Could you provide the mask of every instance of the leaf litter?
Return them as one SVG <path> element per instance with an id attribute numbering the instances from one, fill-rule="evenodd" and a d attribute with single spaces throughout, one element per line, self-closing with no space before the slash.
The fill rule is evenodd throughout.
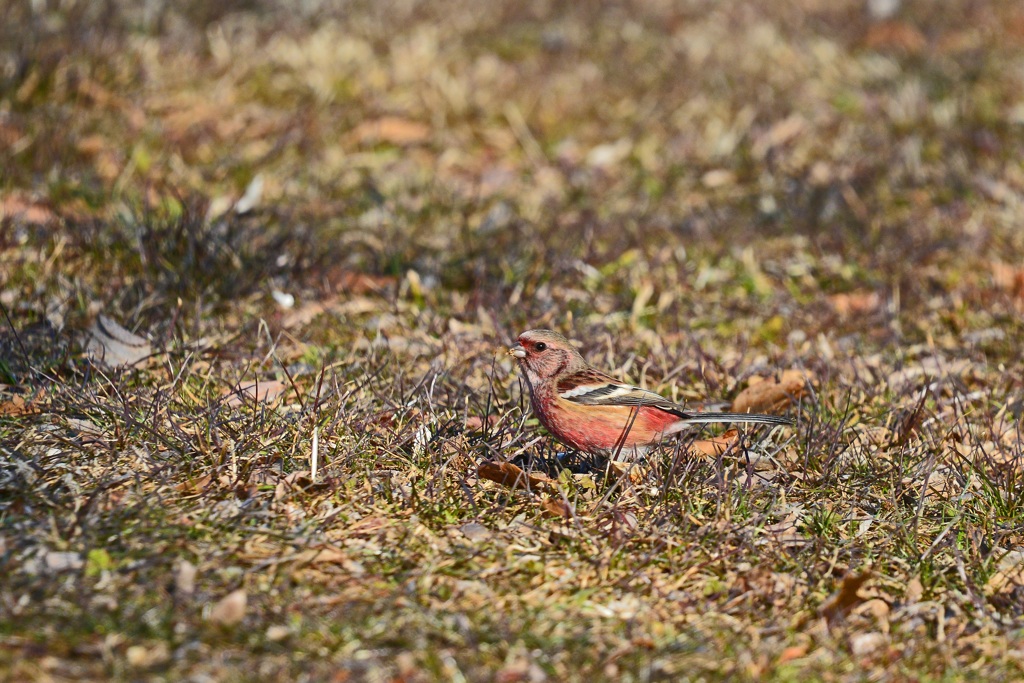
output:
<path id="1" fill-rule="evenodd" d="M 906 3 L 894 19 L 849 12 L 847 7 L 720 4 L 700 14 L 672 4 L 638 3 L 626 18 L 617 6 L 427 6 L 381 13 L 364 4 L 306 15 L 274 3 L 224 14 L 168 5 L 141 19 L 117 1 L 100 17 L 81 7 L 12 5 L 0 29 L 13 57 L 0 134 L 4 182 L 0 275 L 5 331 L 0 350 L 0 560 L 8 587 L 0 659 L 14 679 L 146 676 L 224 680 L 241 668 L 267 678 L 450 680 L 622 678 L 883 679 L 896 669 L 920 678 L 1020 677 L 1021 536 L 1018 354 L 1022 246 L 1014 226 L 1020 191 L 1019 156 L 1019 8 L 956 1 L 939 17 Z M 780 411 L 797 418 L 796 429 L 698 432 L 635 464 L 581 470 L 564 457 L 531 417 L 514 367 L 494 351 L 521 330 L 543 324 L 575 336 L 594 362 L 688 404 L 734 396 L 732 410 Z M 309 473 L 312 434 L 319 434 L 320 474 Z M 854 586 L 867 559 L 872 579 Z M 48 323 L 37 344 L 26 331 Z"/>

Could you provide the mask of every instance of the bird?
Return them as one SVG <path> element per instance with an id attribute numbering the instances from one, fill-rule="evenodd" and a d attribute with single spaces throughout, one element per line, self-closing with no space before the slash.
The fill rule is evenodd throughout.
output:
<path id="1" fill-rule="evenodd" d="M 567 338 L 548 329 L 533 329 L 522 333 L 506 352 L 518 362 L 528 387 L 532 409 L 540 421 L 557 440 L 572 449 L 600 457 L 623 460 L 644 456 L 667 438 L 697 424 L 732 422 L 754 423 L 777 426 L 794 424 L 788 417 L 760 414 L 692 411 L 653 392 L 622 382 L 590 366 Z"/>

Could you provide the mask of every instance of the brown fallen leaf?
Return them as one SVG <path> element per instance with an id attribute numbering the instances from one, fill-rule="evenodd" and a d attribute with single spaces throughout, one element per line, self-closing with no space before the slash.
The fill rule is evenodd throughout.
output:
<path id="1" fill-rule="evenodd" d="M 802 546 L 808 542 L 808 538 L 797 530 L 802 514 L 801 509 L 793 509 L 779 522 L 766 526 L 765 530 L 775 542 L 784 547 L 789 547 Z"/>
<path id="2" fill-rule="evenodd" d="M 927 46 L 927 40 L 920 30 L 908 23 L 900 21 L 886 21 L 874 24 L 869 28 L 864 40 L 865 46 L 874 50 L 880 50 L 891 49 L 900 50 L 912 55 L 920 52 Z"/>
<path id="3" fill-rule="evenodd" d="M 809 648 L 805 645 L 796 645 L 785 648 L 779 656 L 776 662 L 777 665 L 796 659 L 803 657 L 807 654 Z"/>
<path id="4" fill-rule="evenodd" d="M 307 549 L 298 553 L 290 559 L 297 564 L 302 565 L 329 564 L 341 564 L 350 558 L 347 554 L 335 548 L 325 546 L 323 547 Z"/>
<path id="5" fill-rule="evenodd" d="M 688 444 L 690 452 L 698 454 L 715 457 L 723 453 L 731 446 L 737 443 L 739 434 L 738 430 L 732 429 L 720 436 L 702 440 L 696 440 Z"/>
<path id="6" fill-rule="evenodd" d="M 731 407 L 732 412 L 743 413 L 773 413 L 782 411 L 795 400 L 807 394 L 810 377 L 806 371 L 792 369 L 783 371 L 779 377 L 759 378 L 751 378 L 749 386 L 737 395 Z"/>
<path id="7" fill-rule="evenodd" d="M 487 527 L 481 524 L 473 522 L 470 522 L 459 527 L 459 531 L 469 540 L 474 542 L 487 539 L 491 537 L 492 533 Z"/>
<path id="8" fill-rule="evenodd" d="M 924 357 L 912 364 L 888 374 L 885 380 L 886 384 L 894 390 L 902 392 L 926 379 L 930 381 L 947 381 L 961 376 L 973 369 L 974 365 L 969 359 L 950 359 L 939 354 Z"/>
<path id="9" fill-rule="evenodd" d="M 8 121 L 0 121 L 0 145 L 9 149 L 13 147 L 26 136 L 22 128 Z"/>
<path id="10" fill-rule="evenodd" d="M 166 663 L 170 658 L 170 652 L 168 647 L 165 643 L 159 642 L 149 646 L 139 645 L 132 645 L 125 650 L 125 660 L 130 667 L 137 669 L 144 669 L 160 665 Z"/>
<path id="11" fill-rule="evenodd" d="M 998 289 L 1006 291 L 1013 295 L 1015 298 L 1024 299 L 1024 270 L 1003 262 L 995 261 L 990 264 L 992 280 L 993 285 Z"/>
<path id="12" fill-rule="evenodd" d="M 877 310 L 881 304 L 882 299 L 878 292 L 863 290 L 853 292 L 836 294 L 829 297 L 829 302 L 837 313 L 844 318 L 854 315 L 863 315 Z"/>
<path id="13" fill-rule="evenodd" d="M 73 431 L 82 443 L 97 443 L 106 441 L 109 436 L 107 430 L 89 420 L 78 418 L 66 418 L 65 422 L 68 428 Z"/>
<path id="14" fill-rule="evenodd" d="M 211 610 L 208 617 L 209 621 L 225 626 L 232 626 L 241 622 L 245 615 L 247 604 L 247 595 L 244 589 L 238 589 L 228 594 L 214 605 Z"/>
<path id="15" fill-rule="evenodd" d="M 392 276 L 373 275 L 339 267 L 331 269 L 324 273 L 324 277 L 332 291 L 341 291 L 351 295 L 362 295 L 372 293 L 380 294 L 392 289 L 397 285 L 398 279 Z"/>
<path id="16" fill-rule="evenodd" d="M 818 610 L 819 615 L 825 618 L 830 625 L 843 618 L 855 607 L 866 600 L 857 593 L 862 585 L 873 575 L 869 568 L 858 574 L 847 574 L 843 579 L 840 589 L 829 598 Z"/>
<path id="17" fill-rule="evenodd" d="M 307 324 L 326 311 L 333 302 L 314 301 L 304 302 L 297 306 L 289 310 L 281 316 L 280 322 L 282 327 L 286 329 Z"/>
<path id="18" fill-rule="evenodd" d="M 261 381 L 243 383 L 223 391 L 222 395 L 231 394 L 225 403 L 230 406 L 240 406 L 247 402 L 259 402 L 272 403 L 286 392 L 289 386 L 284 382 L 276 380 L 265 380 Z"/>
<path id="19" fill-rule="evenodd" d="M 38 203 L 30 202 L 16 196 L 8 196 L 0 200 L 0 218 L 10 218 L 25 223 L 43 225 L 57 221 L 58 217 L 52 210 Z"/>
<path id="20" fill-rule="evenodd" d="M 281 479 L 275 487 L 274 500 L 278 501 L 287 497 L 290 493 L 307 489 L 313 484 L 310 471 L 306 470 L 290 473 Z"/>
<path id="21" fill-rule="evenodd" d="M 555 481 L 543 474 L 527 473 L 513 463 L 489 461 L 481 462 L 477 469 L 478 476 L 500 484 L 507 487 L 528 490 L 545 488 L 552 489 Z"/>
<path id="22" fill-rule="evenodd" d="M 42 412 L 41 401 L 43 392 L 39 391 L 36 395 L 26 400 L 25 396 L 17 395 L 11 395 L 10 398 L 0 398 L 0 416 L 20 416 L 32 414 L 36 414 Z"/>
<path id="23" fill-rule="evenodd" d="M 546 515 L 566 519 L 571 518 L 574 513 L 573 507 L 560 496 L 548 496 L 540 499 L 540 504 L 543 511 Z"/>
<path id="24" fill-rule="evenodd" d="M 231 488 L 233 484 L 231 477 L 226 474 L 207 473 L 194 480 L 186 480 L 175 486 L 175 490 L 181 493 L 187 494 L 200 493 L 221 490 L 226 490 Z"/>
<path id="25" fill-rule="evenodd" d="M 307 324 L 321 314 L 328 313 L 339 316 L 354 315 L 359 315 L 380 310 L 380 301 L 364 296 L 353 296 L 343 300 L 339 297 L 331 297 L 318 301 L 302 302 L 282 315 L 279 322 L 285 329 Z"/>
<path id="26" fill-rule="evenodd" d="M 907 582 L 904 600 L 907 604 L 913 604 L 922 600 L 924 593 L 924 588 L 919 576 L 915 576 Z"/>
<path id="27" fill-rule="evenodd" d="M 93 361 L 109 367 L 121 367 L 135 365 L 150 357 L 153 352 L 150 343 L 144 338 L 130 332 L 110 318 L 100 315 L 89 329 L 90 338 L 86 346 L 86 351 Z"/>
<path id="28" fill-rule="evenodd" d="M 733 172 L 726 169 L 714 169 L 705 173 L 701 179 L 703 185 L 709 189 L 715 189 L 733 185 L 736 181 L 736 176 Z"/>
<path id="29" fill-rule="evenodd" d="M 349 139 L 357 143 L 370 142 L 384 142 L 396 145 L 408 145 L 422 142 L 428 139 L 431 130 L 426 124 L 395 116 L 386 116 L 378 119 L 364 122 L 355 127 L 348 135 Z"/>
<path id="30" fill-rule="evenodd" d="M 479 431 L 483 429 L 485 422 L 483 418 L 475 415 L 466 417 L 465 424 L 467 431 Z M 497 415 L 491 415 L 486 418 L 486 423 L 489 427 L 495 425 L 499 419 Z"/>
<path id="31" fill-rule="evenodd" d="M 984 587 L 985 593 L 990 596 L 1001 593 L 1011 593 L 1016 589 L 1024 585 L 1024 552 L 1017 550 L 1007 552 L 1000 560 L 997 569 L 989 578 Z"/>
<path id="32" fill-rule="evenodd" d="M 628 462 L 616 460 L 609 460 L 607 466 L 610 474 L 616 477 L 628 476 L 629 481 L 634 484 L 647 480 L 650 468 L 634 462 Z"/>
<path id="33" fill-rule="evenodd" d="M 808 127 L 808 121 L 799 114 L 794 114 L 773 124 L 769 130 L 755 139 L 752 149 L 754 156 L 759 159 L 763 159 L 770 150 L 785 145 L 802 134 Z"/>

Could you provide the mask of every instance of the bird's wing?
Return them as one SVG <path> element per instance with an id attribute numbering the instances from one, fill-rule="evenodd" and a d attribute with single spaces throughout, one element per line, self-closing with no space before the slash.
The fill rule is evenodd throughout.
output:
<path id="1" fill-rule="evenodd" d="M 592 368 L 563 378 L 557 384 L 556 390 L 561 398 L 583 405 L 604 406 L 649 406 L 677 414 L 682 417 L 690 415 L 680 406 L 655 393 L 619 381 Z"/>
<path id="2" fill-rule="evenodd" d="M 711 423 L 734 422 L 759 423 L 774 425 L 792 425 L 793 421 L 786 417 L 748 413 L 712 412 L 692 411 L 657 394 L 619 381 L 609 376 L 592 369 L 588 369 L 563 378 L 555 385 L 560 398 L 579 404 L 594 406 L 639 406 L 655 408 L 677 416 L 685 423 Z"/>

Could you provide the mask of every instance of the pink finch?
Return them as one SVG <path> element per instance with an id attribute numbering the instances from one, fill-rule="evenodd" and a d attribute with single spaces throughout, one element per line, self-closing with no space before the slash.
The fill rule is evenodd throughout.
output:
<path id="1" fill-rule="evenodd" d="M 655 393 L 621 382 L 591 367 L 566 338 L 550 330 L 537 329 L 522 333 L 508 353 L 516 358 L 525 375 L 533 410 L 543 425 L 562 443 L 576 450 L 605 457 L 631 457 L 644 454 L 669 436 L 682 431 L 691 425 L 704 423 L 741 422 L 774 425 L 792 425 L 791 419 L 772 415 L 691 411 Z"/>

